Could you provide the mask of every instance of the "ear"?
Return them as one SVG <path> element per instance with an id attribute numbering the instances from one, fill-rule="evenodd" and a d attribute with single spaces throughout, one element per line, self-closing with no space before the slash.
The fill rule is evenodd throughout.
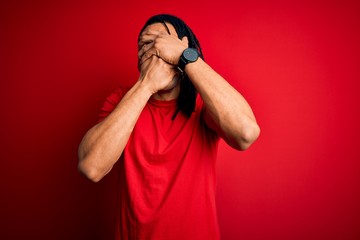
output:
<path id="1" fill-rule="evenodd" d="M 189 46 L 188 42 L 188 38 L 185 36 L 184 36 L 181 41 L 187 45 L 185 46 Z"/>

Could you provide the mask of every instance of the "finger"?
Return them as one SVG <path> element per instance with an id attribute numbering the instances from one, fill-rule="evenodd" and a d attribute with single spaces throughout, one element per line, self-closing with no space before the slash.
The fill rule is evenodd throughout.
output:
<path id="1" fill-rule="evenodd" d="M 157 56 L 156 53 L 155 49 L 152 48 L 150 49 L 143 54 L 140 59 L 140 64 L 141 64 L 147 60 L 154 56 Z"/>
<path id="2" fill-rule="evenodd" d="M 138 59 L 141 59 L 144 54 L 145 53 L 144 48 L 145 45 L 144 45 L 139 49 L 138 54 Z"/>
<path id="3" fill-rule="evenodd" d="M 140 65 L 144 64 L 143 63 L 151 58 L 151 54 L 150 56 L 146 54 L 145 54 L 141 57 L 140 61 Z"/>
<path id="4" fill-rule="evenodd" d="M 189 41 L 188 43 L 188 38 L 185 36 L 184 36 L 181 41 L 186 44 L 187 47 L 188 45 Z"/>
<path id="5" fill-rule="evenodd" d="M 158 58 L 156 56 L 152 55 L 152 56 L 146 58 L 146 59 L 144 58 L 143 60 L 139 60 L 138 64 L 138 68 L 141 69 L 146 69 L 151 65 L 155 63 L 155 62 Z"/>
<path id="6" fill-rule="evenodd" d="M 138 58 L 141 59 L 144 54 L 148 49 L 149 48 L 148 45 L 150 44 L 143 44 L 139 51 L 138 52 Z"/>
<path id="7" fill-rule="evenodd" d="M 144 54 L 148 51 L 154 46 L 154 43 L 152 42 L 148 42 L 150 43 L 145 43 L 140 49 L 138 52 L 138 58 L 141 59 Z"/>
<path id="8" fill-rule="evenodd" d="M 161 58 L 160 53 L 160 52 L 157 48 L 156 49 L 154 45 L 150 46 L 149 47 L 146 51 L 145 49 L 145 51 L 141 58 L 145 57 L 146 58 L 151 57 L 153 55 L 158 57 Z"/>
<path id="9" fill-rule="evenodd" d="M 152 36 L 155 37 L 159 35 L 160 33 L 160 31 L 149 29 L 147 30 L 145 30 L 141 35 L 140 39 L 141 39 Z"/>

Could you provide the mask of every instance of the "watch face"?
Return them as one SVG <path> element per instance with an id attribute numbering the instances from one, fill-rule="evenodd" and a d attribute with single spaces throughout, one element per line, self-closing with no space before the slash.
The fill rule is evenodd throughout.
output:
<path id="1" fill-rule="evenodd" d="M 199 56 L 198 52 L 195 49 L 189 48 L 185 50 L 183 54 L 184 58 L 188 60 L 189 62 L 193 62 L 196 61 Z"/>

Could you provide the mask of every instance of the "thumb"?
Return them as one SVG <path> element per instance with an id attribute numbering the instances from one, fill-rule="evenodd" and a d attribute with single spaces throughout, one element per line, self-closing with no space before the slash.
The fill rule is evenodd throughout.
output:
<path id="1" fill-rule="evenodd" d="M 188 45 L 188 38 L 185 36 L 184 36 L 181 41 L 186 44 L 187 47 Z"/>

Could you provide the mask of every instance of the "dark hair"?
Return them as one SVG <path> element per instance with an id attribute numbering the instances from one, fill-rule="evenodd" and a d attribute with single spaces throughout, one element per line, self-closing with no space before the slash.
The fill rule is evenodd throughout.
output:
<path id="1" fill-rule="evenodd" d="M 139 37 L 146 27 L 152 24 L 157 23 L 163 23 L 165 27 L 170 34 L 169 30 L 166 24 L 167 23 L 171 24 L 175 29 L 177 33 L 179 39 L 182 39 L 185 35 L 188 39 L 188 47 L 197 49 L 201 58 L 204 59 L 201 47 L 199 42 L 195 35 L 185 22 L 179 18 L 175 16 L 167 14 L 161 14 L 150 17 L 147 21 L 143 27 L 140 32 Z M 174 119 L 180 110 L 185 116 L 190 117 L 195 108 L 197 92 L 194 86 L 185 72 L 184 71 L 180 80 L 180 91 L 179 96 L 177 100 L 177 110 L 172 119 Z"/>

